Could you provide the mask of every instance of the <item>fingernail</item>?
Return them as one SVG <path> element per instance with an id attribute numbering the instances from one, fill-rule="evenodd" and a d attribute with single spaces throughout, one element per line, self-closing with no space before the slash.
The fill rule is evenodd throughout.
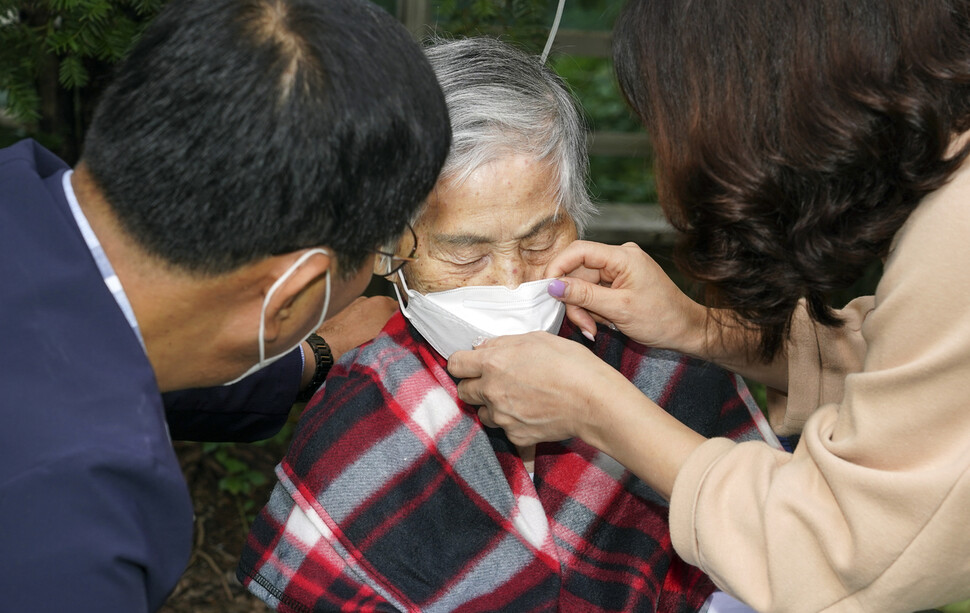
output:
<path id="1" fill-rule="evenodd" d="M 592 342 L 595 342 L 595 339 L 594 334 L 586 330 L 582 330 L 581 332 L 584 337 L 585 337 Z"/>
<path id="2" fill-rule="evenodd" d="M 478 347 L 484 344 L 487 339 L 485 337 L 481 336 L 477 336 L 473 342 L 473 344 L 472 342 L 473 347 Z"/>
<path id="3" fill-rule="evenodd" d="M 560 279 L 556 279 L 548 284 L 547 290 L 550 295 L 557 298 L 561 298 L 564 294 L 566 287 L 566 283 Z"/>

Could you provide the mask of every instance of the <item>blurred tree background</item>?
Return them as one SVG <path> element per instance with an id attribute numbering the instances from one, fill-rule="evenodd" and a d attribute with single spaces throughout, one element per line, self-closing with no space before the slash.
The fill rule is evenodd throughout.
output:
<path id="1" fill-rule="evenodd" d="M 0 0 L 0 147 L 31 136 L 73 165 L 80 155 L 85 130 L 98 96 L 111 76 L 112 70 L 163 4 L 165 0 Z M 555 14 L 556 3 L 548 0 L 432 0 L 432 19 L 423 35 L 468 36 L 483 34 L 498 36 L 538 54 L 542 49 Z M 565 53 L 554 53 L 549 62 L 574 89 L 594 130 L 639 131 L 617 90 L 609 58 L 576 57 Z M 593 156 L 591 160 L 591 189 L 596 200 L 616 202 L 654 202 L 656 198 L 652 178 L 642 157 Z M 566 6 L 561 28 L 609 32 L 621 4 L 607 0 L 571 0 Z M 399 11 L 398 0 L 376 1 L 393 14 Z"/>
<path id="2" fill-rule="evenodd" d="M 163 0 L 0 0 L 0 147 L 28 136 L 34 138 L 72 164 L 78 159 L 86 126 L 99 94 L 109 79 L 114 65 L 123 57 L 146 25 L 163 4 Z"/>

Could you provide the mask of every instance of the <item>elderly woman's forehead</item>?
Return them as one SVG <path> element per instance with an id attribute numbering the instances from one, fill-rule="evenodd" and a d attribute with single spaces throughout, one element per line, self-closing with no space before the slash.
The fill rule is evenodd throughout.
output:
<path id="1" fill-rule="evenodd" d="M 432 193 L 443 193 L 471 195 L 485 191 L 500 193 L 524 188 L 533 191 L 538 191 L 545 195 L 556 196 L 558 187 L 558 173 L 553 163 L 545 160 L 538 160 L 526 154 L 510 152 L 506 155 L 490 159 L 467 170 L 442 176 L 436 184 Z"/>
<path id="2" fill-rule="evenodd" d="M 420 221 L 429 214 L 440 214 L 444 208 L 459 206 L 464 209 L 475 210 L 526 206 L 542 208 L 558 204 L 560 197 L 558 189 L 558 176 L 548 164 L 517 154 L 488 162 L 463 175 L 442 177 L 435 186 L 415 220 Z"/>
<path id="3" fill-rule="evenodd" d="M 522 178 L 523 175 L 540 177 L 552 184 L 558 177 L 557 160 L 537 158 L 532 152 L 518 150 L 510 147 L 499 152 L 473 161 L 460 167 L 453 167 L 443 172 L 436 186 L 443 185 L 454 187 L 458 187 L 471 180 L 485 176 L 489 178 L 493 176 L 506 177 L 511 179 Z"/>

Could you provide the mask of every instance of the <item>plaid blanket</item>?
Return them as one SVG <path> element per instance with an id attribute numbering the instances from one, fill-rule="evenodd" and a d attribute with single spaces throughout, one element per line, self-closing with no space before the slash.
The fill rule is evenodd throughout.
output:
<path id="1" fill-rule="evenodd" d="M 276 469 L 279 482 L 248 536 L 237 575 L 250 591 L 282 612 L 326 611 L 696 611 L 715 588 L 705 574 L 680 560 L 670 545 L 665 501 L 609 457 L 578 440 L 537 445 L 534 481 L 501 430 L 483 428 L 474 409 L 457 399 L 455 380 L 446 371 L 445 362 L 398 313 L 374 341 L 344 356 L 305 410 L 287 455 Z M 742 380 L 722 369 L 669 352 L 648 349 L 602 327 L 593 345 L 567 321 L 560 334 L 588 345 L 658 403 L 701 434 L 745 440 L 770 435 Z"/>

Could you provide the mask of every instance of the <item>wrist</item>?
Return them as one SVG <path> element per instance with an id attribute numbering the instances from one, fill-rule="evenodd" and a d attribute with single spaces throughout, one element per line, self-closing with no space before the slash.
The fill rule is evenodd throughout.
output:
<path id="1" fill-rule="evenodd" d="M 659 494 L 669 500 L 676 478 L 687 457 L 706 439 L 680 422 L 631 384 L 623 389 L 615 388 L 616 392 L 611 399 L 609 412 L 605 413 L 600 423 L 591 431 L 588 443 L 611 457 L 628 469 Z"/>
<path id="2" fill-rule="evenodd" d="M 672 325 L 668 328 L 672 331 L 670 346 L 665 347 L 706 361 L 713 360 L 714 352 L 711 342 L 712 322 L 710 309 L 689 299 L 681 312 L 681 316 L 676 320 L 679 325 Z"/>
<path id="3" fill-rule="evenodd" d="M 602 374 L 594 375 L 593 380 L 604 382 L 602 386 L 585 386 L 587 390 L 584 400 L 586 408 L 582 421 L 575 425 L 575 436 L 607 454 L 613 456 L 618 430 L 622 430 L 631 406 L 630 402 L 644 397 L 641 391 L 620 373 L 607 365 L 607 369 Z M 613 390 L 610 394 L 602 394 L 603 389 Z"/>
<path id="4" fill-rule="evenodd" d="M 305 365 L 301 390 L 296 402 L 307 402 L 323 383 L 334 361 L 332 353 L 325 340 L 317 334 L 311 334 L 303 344 L 310 349 L 307 357 L 307 349 L 303 349 L 306 360 L 306 365 L 312 368 L 312 373 L 307 381 L 307 373 L 308 369 Z"/>

